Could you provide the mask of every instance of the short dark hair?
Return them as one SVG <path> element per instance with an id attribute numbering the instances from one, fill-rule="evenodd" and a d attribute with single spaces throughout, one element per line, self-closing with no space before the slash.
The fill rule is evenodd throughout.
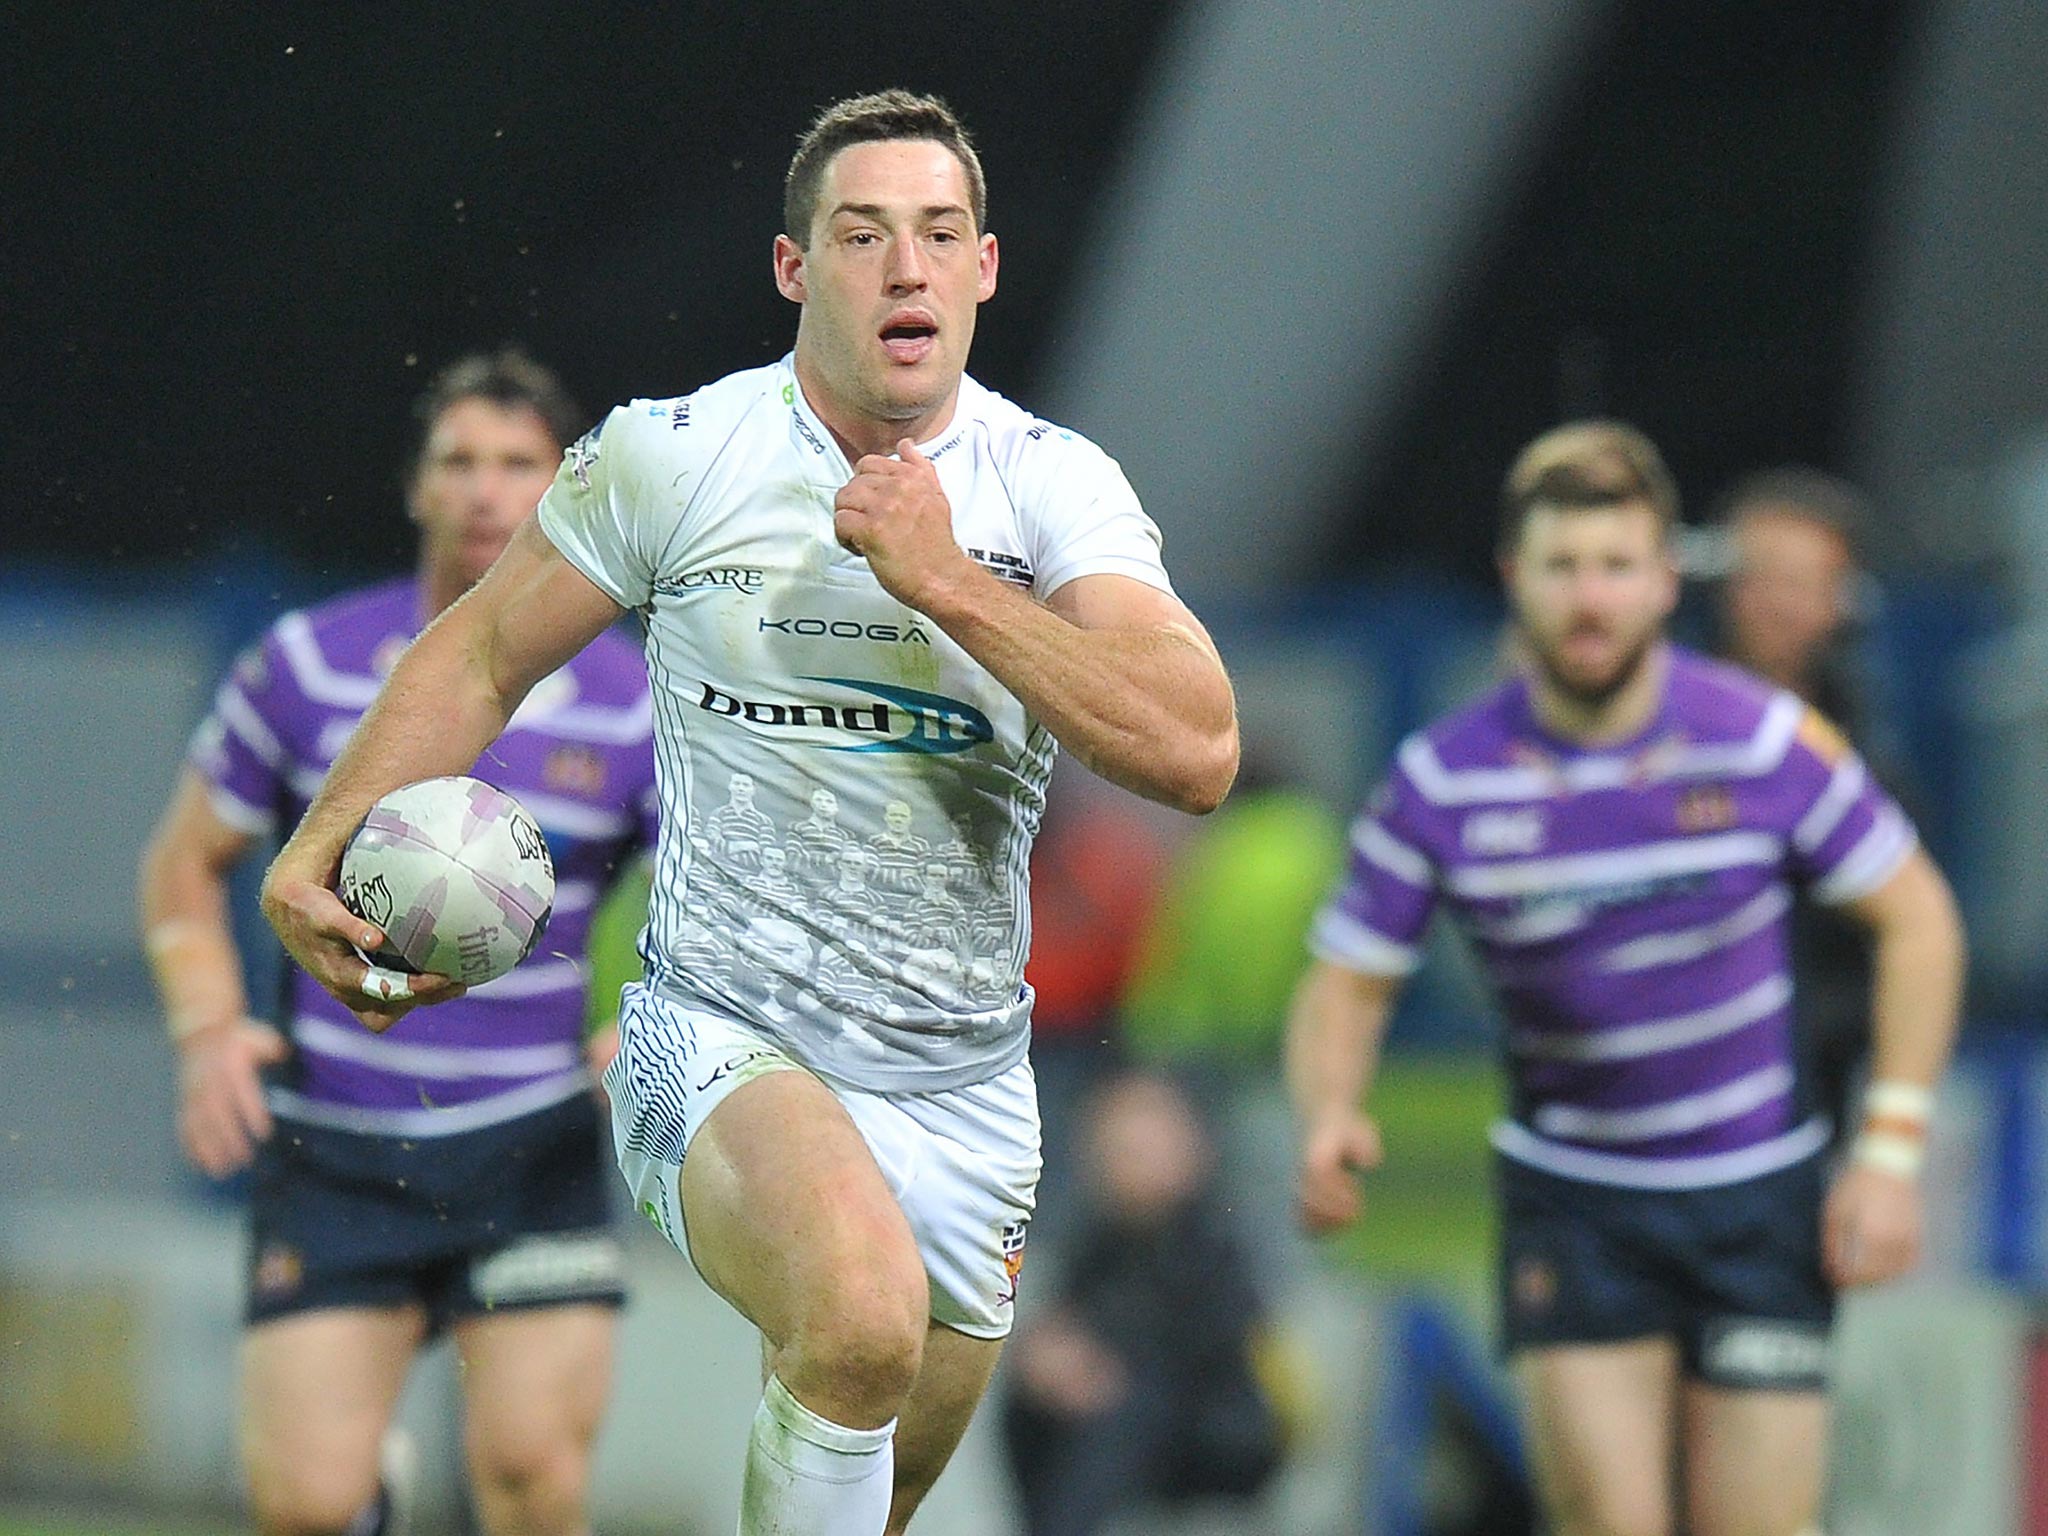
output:
<path id="1" fill-rule="evenodd" d="M 971 137 L 948 105 L 941 98 L 892 89 L 837 101 L 823 110 L 803 135 L 786 173 L 784 201 L 784 233 L 801 248 L 808 248 L 819 189 L 826 168 L 837 153 L 854 144 L 899 140 L 928 140 L 942 145 L 959 160 L 967 176 L 972 214 L 977 233 L 986 228 L 986 183 Z"/>
<path id="2" fill-rule="evenodd" d="M 1655 514 L 1660 538 L 1668 538 L 1680 515 L 1677 485 L 1657 448 L 1645 434 L 1630 424 L 1616 420 L 1590 419 L 1567 423 L 1542 434 L 1522 449 L 1508 472 L 1502 488 L 1500 548 L 1507 552 L 1518 546 L 1529 516 L 1539 509 L 1589 510 L 1641 503 Z"/>
<path id="3" fill-rule="evenodd" d="M 517 347 L 508 344 L 492 352 L 479 352 L 463 355 L 436 372 L 413 404 L 414 444 L 407 468 L 408 482 L 418 474 L 434 426 L 449 408 L 465 399 L 482 399 L 506 409 L 527 408 L 539 416 L 562 449 L 574 441 L 590 424 L 555 373 Z"/>
<path id="4" fill-rule="evenodd" d="M 1810 466 L 1788 465 L 1753 473 L 1740 480 L 1720 499 L 1718 520 L 1731 527 L 1750 517 L 1761 515 L 1788 515 L 1833 531 L 1853 554 L 1862 528 L 1869 524 L 1871 514 L 1868 500 L 1858 488 L 1846 480 Z"/>

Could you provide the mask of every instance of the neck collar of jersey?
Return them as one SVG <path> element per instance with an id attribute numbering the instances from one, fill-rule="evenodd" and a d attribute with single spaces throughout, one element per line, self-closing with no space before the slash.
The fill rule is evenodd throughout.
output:
<path id="1" fill-rule="evenodd" d="M 835 489 L 851 477 L 852 468 L 837 440 L 807 398 L 795 368 L 793 349 L 781 362 L 784 397 L 792 412 L 793 429 L 806 452 L 806 458 L 838 472 Z M 955 449 L 964 438 L 971 415 L 969 405 L 971 394 L 981 389 L 976 381 L 962 373 L 951 418 L 934 436 L 918 443 L 919 452 L 934 462 Z"/>
<path id="2" fill-rule="evenodd" d="M 1657 698 L 1648 719 L 1627 737 L 1595 743 L 1563 736 L 1546 724 L 1535 706 L 1533 682 L 1526 673 L 1516 679 L 1514 702 L 1516 734 L 1528 739 L 1545 754 L 1558 758 L 1632 758 L 1662 743 L 1673 727 L 1672 697 L 1681 650 L 1667 640 L 1659 640 L 1644 664 L 1663 668 Z"/>

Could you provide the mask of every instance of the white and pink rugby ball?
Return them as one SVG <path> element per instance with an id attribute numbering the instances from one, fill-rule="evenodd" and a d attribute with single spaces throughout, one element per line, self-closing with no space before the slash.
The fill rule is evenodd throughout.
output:
<path id="1" fill-rule="evenodd" d="M 534 950 L 547 925 L 555 892 L 555 874 L 547 844 L 538 824 L 509 793 L 471 776 L 447 776 L 420 781 L 390 792 L 375 803 L 347 844 L 340 865 L 337 894 L 349 911 L 385 930 L 388 946 L 370 959 L 394 969 L 443 974 L 473 987 L 506 974 Z"/>

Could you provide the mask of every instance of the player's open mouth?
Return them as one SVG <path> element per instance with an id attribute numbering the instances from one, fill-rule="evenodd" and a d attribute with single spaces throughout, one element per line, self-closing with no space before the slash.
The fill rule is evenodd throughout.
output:
<path id="1" fill-rule="evenodd" d="M 936 323 L 923 315 L 906 315 L 894 319 L 879 332 L 885 351 L 893 362 L 910 364 L 918 362 L 929 356 L 935 344 L 937 333 Z"/>

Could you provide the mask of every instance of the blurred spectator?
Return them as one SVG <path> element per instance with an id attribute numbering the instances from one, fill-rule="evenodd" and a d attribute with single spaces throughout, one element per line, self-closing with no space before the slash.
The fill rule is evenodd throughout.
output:
<path id="1" fill-rule="evenodd" d="M 1726 657 L 1801 696 L 1846 730 L 1857 723 L 1860 701 L 1848 665 L 1858 576 L 1853 531 L 1868 518 L 1864 500 L 1855 487 L 1814 469 L 1787 468 L 1758 473 L 1739 483 L 1724 500 L 1722 517 L 1731 546 L 1722 606 L 1722 646 Z"/>
<path id="2" fill-rule="evenodd" d="M 1759 472 L 1739 482 L 1723 499 L 1720 518 L 1729 540 L 1728 569 L 1720 604 L 1720 654 L 1804 698 L 1844 732 L 1882 782 L 1913 812 L 1915 799 L 1903 778 L 1889 723 L 1875 706 L 1876 691 L 1854 665 L 1860 574 L 1855 550 L 1857 531 L 1869 522 L 1868 502 L 1850 483 L 1812 468 L 1788 467 Z M 1796 907 L 1792 933 L 1798 1073 L 1810 1107 L 1828 1115 L 1839 1137 L 1850 1121 L 1850 1094 L 1867 1056 L 1870 1038 L 1870 940 L 1862 928 L 1837 911 L 1803 898 Z"/>
<path id="3" fill-rule="evenodd" d="M 1129 1072 L 1104 1084 L 1090 1101 L 1084 1155 L 1090 1205 L 1067 1272 L 1035 1316 L 1019 1322 L 1002 1431 L 1032 1536 L 1082 1536 L 1100 1530 L 1116 1512 L 1152 1501 L 1254 1496 L 1281 1462 L 1282 1414 L 1261 1378 L 1261 1362 L 1273 1360 L 1261 1297 L 1213 1194 L 1211 1145 L 1191 1102 L 1164 1077 Z"/>
<path id="4" fill-rule="evenodd" d="M 1292 1178 L 1294 1119 L 1277 1071 L 1278 1046 L 1314 912 L 1340 876 L 1345 846 L 1341 823 L 1317 798 L 1287 782 L 1255 748 L 1248 750 L 1237 786 L 1223 807 L 1196 827 L 1173 859 L 1123 1003 L 1126 1039 L 1132 1059 L 1171 1071 L 1196 1097 L 1219 1142 L 1218 1179 L 1222 1200 L 1236 1212 L 1265 1282 L 1279 1293 L 1313 1260 L 1286 1204 L 1269 1197 Z"/>
<path id="5" fill-rule="evenodd" d="M 1287 783 L 1248 748 L 1237 785 L 1223 807 L 1199 826 L 1171 863 L 1152 923 L 1147 929 L 1123 1007 L 1132 1051 L 1143 1059 L 1199 1069 L 1248 1068 L 1264 1075 L 1274 1061 L 1313 915 L 1341 872 L 1345 845 L 1340 823 L 1317 798 Z"/>

